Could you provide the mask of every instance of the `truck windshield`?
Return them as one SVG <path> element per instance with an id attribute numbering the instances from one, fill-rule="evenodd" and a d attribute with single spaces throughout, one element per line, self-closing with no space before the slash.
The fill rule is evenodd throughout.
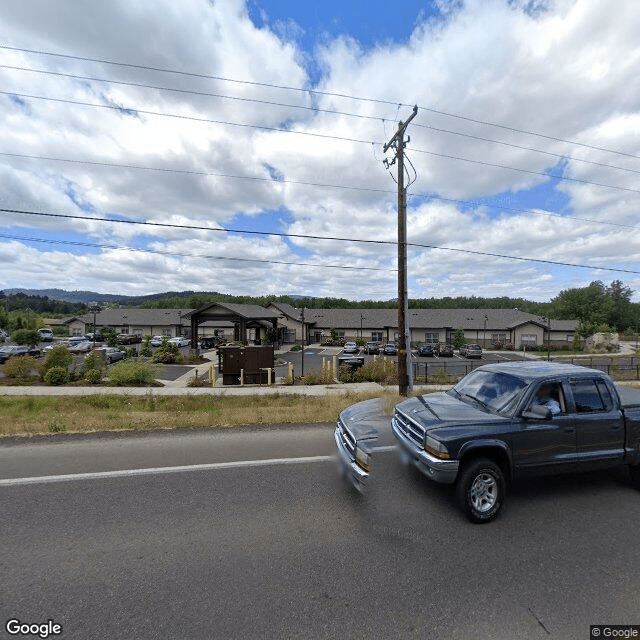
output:
<path id="1" fill-rule="evenodd" d="M 527 385 L 523 380 L 508 374 L 477 370 L 462 379 L 449 393 L 466 402 L 472 402 L 476 401 L 485 408 L 507 415 L 513 413 L 518 402 Z"/>

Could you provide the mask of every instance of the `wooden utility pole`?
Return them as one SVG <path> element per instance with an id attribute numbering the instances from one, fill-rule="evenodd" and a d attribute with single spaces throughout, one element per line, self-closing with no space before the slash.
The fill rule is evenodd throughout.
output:
<path id="1" fill-rule="evenodd" d="M 398 382 L 400 395 L 407 396 L 413 388 L 408 314 L 407 269 L 406 244 L 406 188 L 404 182 L 404 151 L 405 141 L 404 137 L 407 126 L 416 115 L 418 108 L 414 106 L 412 114 L 405 123 L 400 121 L 396 132 L 389 142 L 384 145 L 383 149 L 385 153 L 393 146 L 396 150 L 396 155 L 391 164 L 397 160 L 398 168 L 398 242 L 398 325 L 399 329 L 398 352 Z"/>

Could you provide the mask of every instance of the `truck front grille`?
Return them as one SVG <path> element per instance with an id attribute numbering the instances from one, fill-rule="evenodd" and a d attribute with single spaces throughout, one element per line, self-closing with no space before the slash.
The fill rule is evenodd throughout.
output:
<path id="1" fill-rule="evenodd" d="M 407 438 L 415 442 L 418 447 L 422 447 L 423 445 L 425 433 L 423 428 L 411 420 L 397 409 L 394 411 L 394 418 L 397 428 L 405 434 Z"/>
<path id="2" fill-rule="evenodd" d="M 352 458 L 355 458 L 355 451 L 356 441 L 353 435 L 349 431 L 343 422 L 339 419 L 338 424 L 339 428 L 339 432 L 342 443 L 347 451 L 348 451 Z"/>

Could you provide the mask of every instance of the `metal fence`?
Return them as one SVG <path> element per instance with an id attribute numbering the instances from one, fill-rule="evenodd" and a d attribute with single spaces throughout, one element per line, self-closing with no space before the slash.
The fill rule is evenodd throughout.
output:
<path id="1" fill-rule="evenodd" d="M 551 361 L 562 362 L 595 369 L 605 372 L 615 380 L 640 380 L 640 359 L 636 357 L 620 358 L 614 358 L 599 356 L 568 358 L 550 358 Z M 412 362 L 414 380 L 441 377 L 448 379 L 452 377 L 461 377 L 469 373 L 474 369 L 487 363 L 484 359 L 471 361 L 467 360 L 449 360 L 441 358 L 437 361 L 420 361 Z"/>

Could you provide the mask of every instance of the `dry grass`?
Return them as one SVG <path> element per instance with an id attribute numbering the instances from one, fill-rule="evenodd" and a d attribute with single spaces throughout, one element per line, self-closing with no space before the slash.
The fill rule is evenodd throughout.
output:
<path id="1" fill-rule="evenodd" d="M 188 427 L 213 427 L 255 424 L 285 424 L 335 422 L 340 412 L 346 407 L 360 401 L 380 396 L 380 393 L 348 393 L 313 397 L 298 395 L 239 396 L 160 396 L 149 393 L 145 396 L 107 395 L 95 395 L 79 397 L 60 396 L 56 397 L 30 396 L 0 397 L 0 437 L 21 434 L 45 434 L 59 432 L 86 432 L 120 430 L 172 429 Z M 384 393 L 389 411 L 400 397 L 395 393 Z"/>

